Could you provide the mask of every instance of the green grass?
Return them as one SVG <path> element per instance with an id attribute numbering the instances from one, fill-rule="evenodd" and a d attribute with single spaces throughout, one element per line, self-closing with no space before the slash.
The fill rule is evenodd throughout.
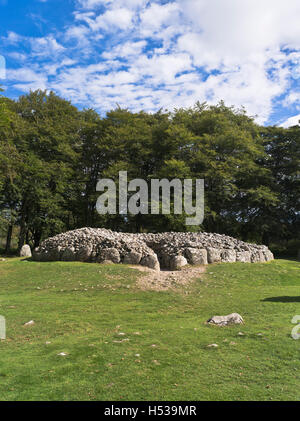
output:
<path id="1" fill-rule="evenodd" d="M 125 266 L 59 262 L 43 263 L 11 258 L 0 262 L 0 314 L 6 317 L 7 339 L 0 342 L 0 400 L 300 400 L 300 342 L 291 338 L 292 317 L 300 313 L 300 262 L 279 260 L 263 264 L 221 264 L 208 266 L 206 274 L 183 292 L 140 292 L 135 286 L 136 278 L 144 274 Z M 237 311 L 245 318 L 243 326 L 219 327 L 204 324 L 212 315 L 222 315 Z M 28 328 L 22 325 L 32 319 L 36 323 Z M 207 348 L 210 343 L 217 343 L 219 348 Z M 67 356 L 58 356 L 63 351 Z"/>

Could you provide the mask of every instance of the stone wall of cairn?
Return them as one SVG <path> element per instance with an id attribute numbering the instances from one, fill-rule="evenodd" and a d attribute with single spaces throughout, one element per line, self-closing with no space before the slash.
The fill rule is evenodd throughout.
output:
<path id="1" fill-rule="evenodd" d="M 66 232 L 47 239 L 33 252 L 33 259 L 39 261 L 71 261 L 94 262 L 102 263 L 106 262 L 143 265 L 156 270 L 163 269 L 178 270 L 187 264 L 194 265 L 200 265 L 218 262 L 247 262 L 251 263 L 271 261 L 274 257 L 272 253 L 266 246 L 247 243 L 225 235 L 210 233 L 194 233 L 170 232 L 155 234 L 144 234 L 122 233 L 100 228 L 83 228 Z"/>

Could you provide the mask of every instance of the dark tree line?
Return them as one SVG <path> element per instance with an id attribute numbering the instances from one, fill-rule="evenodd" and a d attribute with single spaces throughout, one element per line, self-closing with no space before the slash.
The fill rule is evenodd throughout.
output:
<path id="1" fill-rule="evenodd" d="M 6 252 L 10 251 L 13 232 L 17 232 L 19 249 L 25 242 L 37 247 L 42 239 L 60 232 L 84 226 L 103 227 L 125 231 L 184 231 L 188 229 L 225 233 L 249 241 L 262 242 L 280 251 L 288 247 L 299 248 L 300 229 L 299 212 L 300 183 L 299 172 L 300 148 L 300 126 L 285 128 L 259 126 L 242 110 L 226 107 L 222 102 L 215 106 L 197 103 L 192 109 L 175 109 L 173 113 L 162 111 L 152 114 L 144 112 L 133 113 L 125 109 L 117 108 L 102 118 L 92 109 L 80 111 L 69 102 L 51 93 L 36 90 L 14 101 L 2 96 L 0 100 L 0 227 L 6 238 Z M 96 186 L 99 178 L 112 178 L 118 181 L 118 173 L 122 170 L 128 171 L 128 179 L 141 178 L 149 182 L 153 178 L 205 178 L 205 218 L 201 227 L 186 227 L 184 215 L 130 215 L 126 218 L 119 215 L 99 215 L 95 208 L 97 197 Z"/>

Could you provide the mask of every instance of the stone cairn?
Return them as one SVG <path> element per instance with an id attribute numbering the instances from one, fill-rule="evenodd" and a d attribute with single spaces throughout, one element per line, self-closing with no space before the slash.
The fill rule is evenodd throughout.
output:
<path id="1" fill-rule="evenodd" d="M 33 253 L 33 259 L 37 261 L 74 261 L 108 263 L 139 264 L 157 270 L 163 269 L 172 270 L 179 270 L 186 265 L 204 265 L 219 262 L 267 262 L 274 258 L 272 253 L 266 246 L 246 243 L 225 235 L 209 233 L 195 233 L 169 232 L 156 234 L 148 233 L 122 233 L 100 228 L 82 228 L 54 236 L 45 240 Z"/>

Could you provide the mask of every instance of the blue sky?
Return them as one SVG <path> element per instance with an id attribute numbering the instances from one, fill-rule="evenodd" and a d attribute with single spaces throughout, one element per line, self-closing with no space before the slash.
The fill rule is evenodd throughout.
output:
<path id="1" fill-rule="evenodd" d="M 31 89 L 49 89 L 80 107 L 93 107 L 102 114 L 118 105 L 137 111 L 142 110 L 153 112 L 160 108 L 169 109 L 192 106 L 197 100 L 214 104 L 223 99 L 227 105 L 244 106 L 249 114 L 255 116 L 258 123 L 288 126 L 297 123 L 300 118 L 300 0 L 163 0 L 0 0 L 0 55 L 6 59 L 6 75 L 1 68 L 0 58 L 0 80 L 7 96 L 15 98 Z"/>

